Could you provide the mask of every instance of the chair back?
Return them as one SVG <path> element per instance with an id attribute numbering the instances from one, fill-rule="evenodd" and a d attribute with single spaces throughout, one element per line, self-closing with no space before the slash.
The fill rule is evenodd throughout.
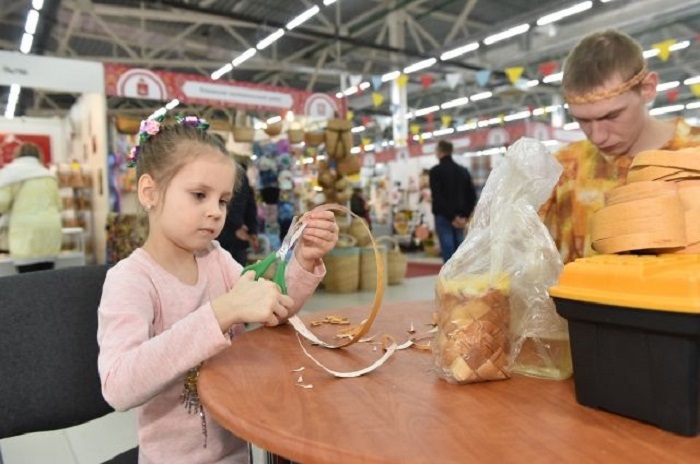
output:
<path id="1" fill-rule="evenodd" d="M 104 416 L 114 410 L 103 399 L 97 365 L 98 349 L 97 338 L 97 312 L 108 265 L 74 267 L 0 277 L 0 393 L 0 439 L 30 432 L 53 430 L 74 426 Z"/>

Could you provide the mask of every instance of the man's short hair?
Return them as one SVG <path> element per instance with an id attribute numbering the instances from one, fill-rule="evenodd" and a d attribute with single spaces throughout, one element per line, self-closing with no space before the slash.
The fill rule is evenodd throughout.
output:
<path id="1" fill-rule="evenodd" d="M 437 150 L 447 155 L 452 155 L 453 151 L 453 144 L 450 142 L 446 140 L 439 140 L 437 144 Z"/>
<path id="2" fill-rule="evenodd" d="M 581 40 L 568 55 L 564 62 L 562 89 L 565 94 L 585 94 L 604 85 L 608 80 L 618 75 L 622 82 L 628 81 L 642 70 L 645 65 L 642 48 L 633 38 L 626 34 L 615 30 L 608 30 L 588 35 Z"/>

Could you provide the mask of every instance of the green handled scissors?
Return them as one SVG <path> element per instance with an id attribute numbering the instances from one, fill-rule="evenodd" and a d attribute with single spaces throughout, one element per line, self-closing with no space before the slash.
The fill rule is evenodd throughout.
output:
<path id="1" fill-rule="evenodd" d="M 267 257 L 253 264 L 244 267 L 241 274 L 251 271 L 255 272 L 255 281 L 262 277 L 269 279 L 279 286 L 283 294 L 287 295 L 287 289 L 285 279 L 286 266 L 291 256 L 290 252 L 300 237 L 307 224 L 301 223 L 297 228 L 297 222 L 295 217 L 289 230 L 279 249 L 275 252 L 270 253 Z"/>

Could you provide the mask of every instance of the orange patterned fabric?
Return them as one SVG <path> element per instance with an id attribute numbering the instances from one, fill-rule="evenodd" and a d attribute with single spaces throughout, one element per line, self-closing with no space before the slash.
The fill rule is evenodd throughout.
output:
<path id="1" fill-rule="evenodd" d="M 626 92 L 641 83 L 649 73 L 645 65 L 640 71 L 627 81 L 616 87 L 605 91 L 596 91 L 587 93 L 582 95 L 570 94 L 566 94 L 564 97 L 568 104 L 582 104 L 594 102 L 605 99 L 611 98 Z"/>
<path id="2" fill-rule="evenodd" d="M 566 146 L 556 153 L 557 158 L 564 168 L 562 175 L 550 198 L 540 210 L 540 214 L 553 237 L 565 264 L 578 258 L 595 254 L 591 247 L 589 231 L 589 221 L 593 213 L 604 206 L 605 193 L 613 188 L 625 183 L 628 170 L 633 158 L 627 156 L 611 157 L 605 155 L 586 139 Z M 659 149 L 672 150 L 696 146 L 700 147 L 700 128 L 690 126 L 679 118 L 674 138 Z"/>

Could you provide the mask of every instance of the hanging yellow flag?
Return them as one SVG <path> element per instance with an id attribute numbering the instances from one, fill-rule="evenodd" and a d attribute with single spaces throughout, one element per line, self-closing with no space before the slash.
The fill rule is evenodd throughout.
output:
<path id="1" fill-rule="evenodd" d="M 375 107 L 379 107 L 382 103 L 384 101 L 384 97 L 381 93 L 377 92 L 373 92 L 372 95 L 372 99 Z"/>
<path id="2" fill-rule="evenodd" d="M 397 81 L 399 88 L 401 88 L 405 87 L 408 81 L 409 77 L 405 74 L 401 74 L 397 79 Z"/>
<path id="3" fill-rule="evenodd" d="M 442 115 L 441 118 L 442 126 L 445 128 L 449 128 L 452 122 L 452 117 L 449 115 Z"/>
<path id="4" fill-rule="evenodd" d="M 652 45 L 653 48 L 659 50 L 659 57 L 662 61 L 666 61 L 669 57 L 670 53 L 670 47 L 676 44 L 677 40 L 673 39 L 669 39 Z"/>
<path id="5" fill-rule="evenodd" d="M 698 83 L 690 85 L 690 89 L 692 93 L 695 97 L 700 97 L 700 83 Z"/>
<path id="6" fill-rule="evenodd" d="M 362 145 L 365 146 L 371 144 L 371 139 L 367 138 L 362 138 Z"/>
<path id="7" fill-rule="evenodd" d="M 352 111 L 347 111 L 347 112 L 346 116 L 347 120 L 352 120 L 354 117 L 354 112 Z"/>
<path id="8" fill-rule="evenodd" d="M 524 70 L 524 67 L 511 67 L 504 70 L 511 84 L 515 84 L 520 78 Z"/>
<path id="9" fill-rule="evenodd" d="M 421 126 L 418 124 L 411 124 L 410 126 L 410 130 L 413 135 L 417 135 L 420 131 L 421 130 Z"/>
<path id="10" fill-rule="evenodd" d="M 500 114 L 499 117 L 499 121 L 500 125 L 504 125 L 505 120 L 504 119 L 504 114 Z"/>

